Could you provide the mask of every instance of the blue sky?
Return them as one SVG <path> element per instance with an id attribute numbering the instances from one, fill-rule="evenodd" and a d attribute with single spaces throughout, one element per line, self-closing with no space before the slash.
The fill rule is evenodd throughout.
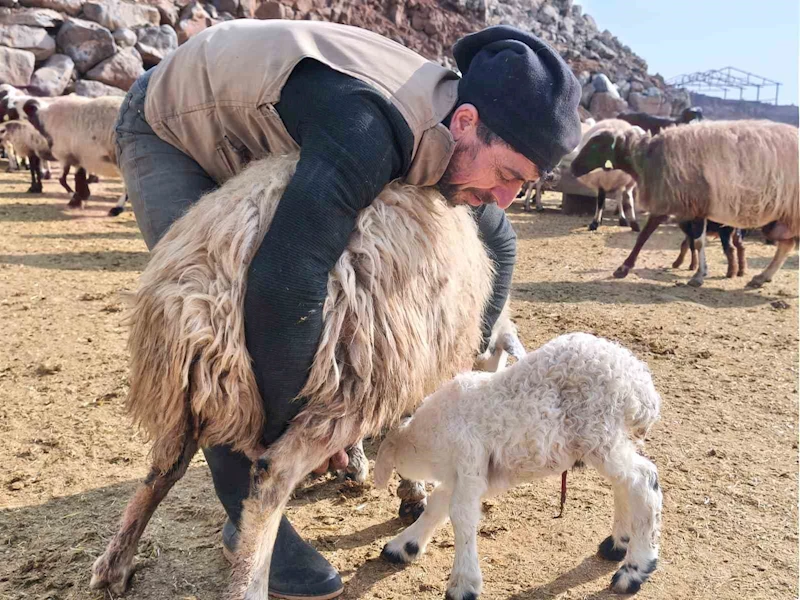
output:
<path id="1" fill-rule="evenodd" d="M 706 0 L 635 1 L 630 0 L 576 0 L 596 21 L 600 30 L 608 29 L 648 63 L 650 73 L 660 73 L 666 78 L 681 74 L 732 66 L 781 82 L 779 104 L 798 104 L 798 68 L 800 17 L 800 2 L 796 0 L 762 0 L 758 1 Z M 732 96 L 739 98 L 737 89 Z"/>

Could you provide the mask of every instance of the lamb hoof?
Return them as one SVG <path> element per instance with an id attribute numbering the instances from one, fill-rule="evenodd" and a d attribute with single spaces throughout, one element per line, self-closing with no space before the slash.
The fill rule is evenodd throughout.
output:
<path id="1" fill-rule="evenodd" d="M 641 229 L 639 224 L 635 221 L 633 221 L 630 225 L 631 230 L 634 232 L 640 232 Z"/>
<path id="2" fill-rule="evenodd" d="M 759 276 L 755 276 L 751 281 L 747 283 L 746 288 L 758 288 L 762 287 L 765 283 L 770 281 Z"/>
<path id="3" fill-rule="evenodd" d="M 620 568 L 613 576 L 611 582 L 611 588 L 615 593 L 624 594 L 635 594 L 641 589 L 641 585 L 647 580 L 655 569 L 657 564 L 657 559 L 653 559 L 645 568 L 640 568 L 635 564 L 624 563 Z"/>
<path id="4" fill-rule="evenodd" d="M 616 546 L 613 536 L 609 536 L 599 544 L 597 553 L 600 557 L 606 560 L 616 562 L 622 561 L 625 557 L 627 552 L 627 548 L 621 548 Z"/>
<path id="5" fill-rule="evenodd" d="M 622 265 L 616 269 L 613 274 L 613 277 L 619 279 L 625 278 L 629 274 L 630 268 L 626 265 Z"/>
<path id="6" fill-rule="evenodd" d="M 30 188 L 26 192 L 31 194 L 38 193 L 42 193 L 43 189 L 41 183 L 37 184 L 32 184 Z"/>
<path id="7" fill-rule="evenodd" d="M 117 216 L 124 212 L 124 208 L 115 206 L 110 209 L 108 213 L 108 216 L 113 217 Z"/>
<path id="8" fill-rule="evenodd" d="M 417 520 L 423 513 L 427 503 L 427 499 L 422 499 L 422 500 L 410 502 L 402 501 L 399 510 L 399 518 L 404 524 L 409 525 Z"/>
<path id="9" fill-rule="evenodd" d="M 476 600 L 479 596 L 481 587 L 481 583 L 480 579 L 476 580 L 466 577 L 462 577 L 455 579 L 451 578 L 445 596 L 446 600 Z"/>
<path id="10" fill-rule="evenodd" d="M 702 286 L 704 282 L 704 278 L 698 278 L 692 277 L 687 283 L 687 285 L 691 287 L 698 288 Z"/>
<path id="11" fill-rule="evenodd" d="M 381 553 L 381 557 L 388 562 L 394 564 L 407 564 L 413 562 L 419 554 L 419 546 L 414 542 L 408 542 L 401 548 L 394 548 L 395 541 L 393 540 L 385 545 Z"/>
<path id="12" fill-rule="evenodd" d="M 588 227 L 588 230 L 591 231 L 595 231 L 597 230 L 599 225 L 597 221 L 592 221 Z"/>
<path id="13" fill-rule="evenodd" d="M 449 590 L 448 589 L 445 596 L 446 600 L 477 600 L 479 597 L 479 595 L 473 592 L 468 592 L 465 594 L 459 596 Z"/>
<path id="14" fill-rule="evenodd" d="M 126 590 L 131 577 L 134 571 L 132 561 L 126 565 L 114 564 L 112 567 L 112 563 L 107 553 L 103 553 L 95 562 L 92 568 L 92 575 L 90 583 L 90 589 L 108 589 L 113 593 L 119 595 L 123 594 Z"/>

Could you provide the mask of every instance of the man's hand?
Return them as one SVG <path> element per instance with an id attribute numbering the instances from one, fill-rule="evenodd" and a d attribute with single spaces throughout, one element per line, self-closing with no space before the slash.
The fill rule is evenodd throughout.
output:
<path id="1" fill-rule="evenodd" d="M 336 471 L 345 469 L 349 463 L 349 458 L 347 454 L 344 450 L 340 450 L 323 463 L 313 471 L 314 474 L 319 475 L 325 474 L 330 469 Z"/>

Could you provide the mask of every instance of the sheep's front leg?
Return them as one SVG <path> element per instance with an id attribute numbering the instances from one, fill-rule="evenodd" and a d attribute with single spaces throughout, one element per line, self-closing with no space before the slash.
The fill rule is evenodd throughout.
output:
<path id="1" fill-rule="evenodd" d="M 380 555 L 390 563 L 409 563 L 425 552 L 426 547 L 438 527 L 447 519 L 451 494 L 451 490 L 442 484 L 435 488 L 430 497 L 426 509 L 418 519 L 394 539 L 387 543 Z"/>
<path id="2" fill-rule="evenodd" d="M 679 254 L 675 261 L 673 262 L 672 267 L 674 269 L 678 269 L 682 265 L 689 248 L 691 241 L 689 237 L 684 237 L 681 243 Z"/>
<path id="3" fill-rule="evenodd" d="M 776 240 L 777 244 L 776 252 L 771 262 L 763 272 L 755 276 L 746 286 L 750 288 L 759 288 L 765 283 L 771 281 L 775 273 L 781 268 L 789 253 L 793 248 L 795 244 L 794 239 L 786 239 L 782 240 Z"/>
<path id="4" fill-rule="evenodd" d="M 596 231 L 602 221 L 603 214 L 606 196 L 605 190 L 601 188 L 597 191 L 596 204 L 596 210 L 595 215 L 592 221 L 589 226 L 589 231 Z"/>
<path id="5" fill-rule="evenodd" d="M 135 493 L 125 510 L 119 529 L 108 545 L 106 551 L 95 562 L 92 568 L 92 576 L 89 587 L 93 589 L 109 588 L 113 594 L 123 594 L 133 571 L 133 563 L 139 539 L 158 505 L 166 496 L 175 483 L 184 475 L 198 447 L 195 439 L 188 439 L 185 443 L 180 457 L 166 473 L 162 473 L 154 467 Z"/>
<path id="6" fill-rule="evenodd" d="M 644 228 L 639 234 L 633 249 L 621 266 L 617 268 L 613 275 L 614 278 L 623 278 L 627 276 L 630 271 L 635 265 L 635 263 L 642 248 L 655 230 L 668 219 L 669 215 L 652 215 L 651 213 Z"/>
<path id="7" fill-rule="evenodd" d="M 705 276 L 707 276 L 707 267 L 705 251 L 706 243 L 706 233 L 707 221 L 703 218 L 700 234 L 694 242 L 695 247 L 698 251 L 699 265 L 697 270 L 691 279 L 689 280 L 688 285 L 694 287 L 700 287 L 703 285 Z"/>
<path id="8" fill-rule="evenodd" d="M 455 561 L 448 583 L 446 600 L 474 600 L 479 596 L 482 586 L 482 578 L 477 549 L 477 530 L 481 515 L 481 498 L 487 489 L 486 478 L 479 475 L 463 475 L 459 474 L 453 492 L 450 503 L 450 518 L 454 528 L 455 546 Z"/>

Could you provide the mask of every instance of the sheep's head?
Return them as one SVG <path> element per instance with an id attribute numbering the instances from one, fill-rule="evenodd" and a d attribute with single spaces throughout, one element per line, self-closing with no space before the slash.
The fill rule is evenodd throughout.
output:
<path id="1" fill-rule="evenodd" d="M 681 115 L 679 122 L 684 124 L 689 123 L 693 121 L 698 121 L 704 119 L 703 111 L 701 107 L 692 107 L 684 110 Z"/>
<path id="2" fill-rule="evenodd" d="M 52 138 L 45 129 L 42 124 L 39 117 L 39 111 L 42 106 L 41 102 L 35 98 L 28 98 L 21 103 L 21 111 L 38 132 L 44 137 L 51 149 L 53 144 Z"/>
<path id="3" fill-rule="evenodd" d="M 614 169 L 615 149 L 620 138 L 609 131 L 601 131 L 587 142 L 572 162 L 571 167 L 572 174 L 576 177 L 580 177 L 589 173 L 597 169 Z"/>

